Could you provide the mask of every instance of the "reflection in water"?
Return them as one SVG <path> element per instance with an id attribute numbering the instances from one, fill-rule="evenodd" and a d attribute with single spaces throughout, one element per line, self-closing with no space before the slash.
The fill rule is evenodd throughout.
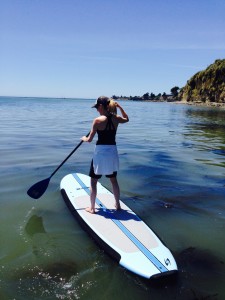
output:
<path id="1" fill-rule="evenodd" d="M 189 119 L 189 122 L 187 126 L 192 130 L 194 134 L 197 134 L 205 136 L 207 138 L 214 138 L 222 143 L 225 143 L 225 126 L 224 122 L 225 118 L 225 110 L 202 109 L 196 109 L 187 110 L 186 113 Z"/>
<path id="2" fill-rule="evenodd" d="M 186 111 L 186 115 L 187 115 L 189 119 L 191 117 L 200 118 L 208 122 L 210 121 L 211 123 L 215 122 L 216 123 L 223 123 L 224 125 L 225 115 L 225 110 L 213 109 L 206 108 L 192 107 L 191 109 L 187 109 Z"/>
<path id="3" fill-rule="evenodd" d="M 225 111 L 221 110 L 205 109 L 201 109 L 198 108 L 194 109 L 189 109 L 186 113 L 189 119 L 189 121 L 185 128 L 187 129 L 184 134 L 188 141 L 186 145 L 191 145 L 192 148 L 201 151 L 201 157 L 195 158 L 200 162 L 210 165 L 225 167 L 225 161 L 222 156 L 225 156 L 225 126 L 224 122 L 225 118 Z M 214 161 L 213 156 L 208 154 L 209 152 L 222 157 L 218 159 L 216 156 Z"/>

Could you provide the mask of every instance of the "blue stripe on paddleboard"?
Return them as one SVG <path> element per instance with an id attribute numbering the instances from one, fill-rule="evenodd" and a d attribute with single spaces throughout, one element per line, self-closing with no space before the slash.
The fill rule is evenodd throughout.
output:
<path id="1" fill-rule="evenodd" d="M 101 201 L 97 198 L 96 197 L 96 202 L 99 206 L 103 208 L 108 215 L 110 215 L 111 220 L 118 226 L 121 230 L 137 247 L 156 267 L 160 272 L 167 272 L 168 270 L 149 250 L 126 228 L 119 220 L 114 218 L 110 212 L 111 211 L 107 211 L 107 209 Z M 79 177 L 75 172 L 74 174 L 72 174 L 74 177 L 85 191 L 86 191 L 88 195 L 90 195 L 90 191 L 85 184 Z"/>

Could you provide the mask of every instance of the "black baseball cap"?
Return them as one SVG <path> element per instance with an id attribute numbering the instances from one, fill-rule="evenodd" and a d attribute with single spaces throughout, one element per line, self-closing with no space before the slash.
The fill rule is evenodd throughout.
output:
<path id="1" fill-rule="evenodd" d="M 100 104 L 101 105 L 102 105 L 106 108 L 108 104 L 110 101 L 110 99 L 108 97 L 104 96 L 100 96 L 96 101 L 94 105 L 93 104 L 92 108 L 98 108 Z"/>

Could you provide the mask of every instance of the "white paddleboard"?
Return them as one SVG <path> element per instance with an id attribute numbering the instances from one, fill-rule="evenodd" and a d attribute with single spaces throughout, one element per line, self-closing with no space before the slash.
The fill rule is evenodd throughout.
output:
<path id="1" fill-rule="evenodd" d="M 121 210 L 116 210 L 113 194 L 98 182 L 97 187 L 96 210 L 96 214 L 91 214 L 85 211 L 85 208 L 90 206 L 90 177 L 86 175 L 78 173 L 74 173 L 65 176 L 61 181 L 60 187 L 62 195 L 66 203 L 72 212 L 84 228 L 108 254 L 118 261 L 120 265 L 132 272 L 146 278 L 152 278 L 164 275 L 172 274 L 177 271 L 177 266 L 174 258 L 168 248 L 164 245 L 150 228 L 126 205 L 121 200 Z"/>

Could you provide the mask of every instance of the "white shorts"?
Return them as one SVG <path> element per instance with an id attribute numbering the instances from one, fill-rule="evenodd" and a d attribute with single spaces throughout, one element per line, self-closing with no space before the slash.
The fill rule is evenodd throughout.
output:
<path id="1" fill-rule="evenodd" d="M 94 173 L 97 175 L 109 175 L 119 170 L 119 159 L 118 155 L 117 146 L 115 145 L 96 145 L 95 148 L 93 157 L 93 161 Z"/>

